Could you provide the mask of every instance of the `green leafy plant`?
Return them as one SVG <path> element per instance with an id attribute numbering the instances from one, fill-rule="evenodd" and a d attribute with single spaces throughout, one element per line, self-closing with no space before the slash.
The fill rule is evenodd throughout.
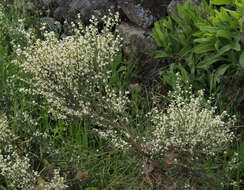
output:
<path id="1" fill-rule="evenodd" d="M 193 48 L 195 44 L 194 41 L 195 37 L 192 35 L 198 31 L 198 29 L 195 25 L 195 23 L 202 22 L 206 22 L 205 16 L 206 18 L 212 11 L 204 1 L 197 9 L 193 4 L 187 2 L 182 5 L 178 6 L 178 15 L 172 15 L 166 19 L 162 19 L 156 22 L 153 29 L 153 36 L 156 40 L 158 45 L 161 49 L 153 53 L 156 58 L 166 59 L 170 67 L 163 69 L 161 73 L 163 77 L 165 82 L 169 84 L 174 88 L 176 79 L 175 71 L 178 70 L 181 74 L 183 79 L 195 83 L 194 87 L 196 87 L 199 89 L 206 87 L 203 77 L 205 73 L 196 69 L 196 63 L 202 58 L 194 56 Z"/>
<path id="2" fill-rule="evenodd" d="M 243 35 L 242 31 L 243 9 L 243 1 L 220 1 L 212 1 L 210 6 L 204 1 L 198 6 L 188 2 L 178 6 L 178 10 L 177 15 L 172 15 L 167 19 L 163 19 L 155 23 L 153 31 L 153 36 L 162 50 L 159 50 L 154 53 L 157 58 L 165 59 L 168 63 L 168 67 L 162 69 L 161 73 L 165 82 L 175 88 L 175 73 L 180 72 L 183 80 L 188 81 L 192 84 L 194 89 L 198 89 L 205 88 L 211 94 L 215 94 L 218 98 L 218 104 L 223 108 L 228 106 L 225 102 L 231 101 L 231 106 L 235 107 L 236 112 L 238 107 L 244 99 L 241 86 L 244 75 L 243 64 Z M 213 6 L 214 4 L 218 5 L 229 4 L 233 6 L 231 10 L 222 7 L 218 9 Z"/>

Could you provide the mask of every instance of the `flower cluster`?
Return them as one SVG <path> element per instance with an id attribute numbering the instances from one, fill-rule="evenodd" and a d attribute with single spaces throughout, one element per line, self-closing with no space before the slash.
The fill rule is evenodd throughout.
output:
<path id="1" fill-rule="evenodd" d="M 16 142 L 17 136 L 13 134 L 9 128 L 6 116 L 1 116 L 0 119 L 0 176 L 4 177 L 9 188 L 14 189 L 21 189 L 34 190 L 38 189 L 37 184 L 38 180 L 40 176 L 38 172 L 31 169 L 30 159 L 29 159 L 27 154 L 18 149 L 18 143 Z M 44 187 L 45 190 L 58 190 L 56 189 L 62 190 L 67 188 L 67 185 L 65 185 L 65 179 L 59 175 L 59 171 L 57 168 L 54 172 L 54 176 L 50 182 L 45 184 Z M 42 132 L 37 134 L 43 136 Z"/>
<path id="2" fill-rule="evenodd" d="M 151 146 L 150 153 L 153 155 L 158 155 L 163 156 L 169 152 L 186 153 L 193 159 L 197 159 L 198 156 L 205 155 L 213 156 L 217 153 L 223 151 L 230 142 L 232 142 L 234 135 L 230 128 L 234 126 L 235 118 L 230 118 L 226 112 L 219 115 L 217 113 L 217 108 L 211 105 L 211 99 L 205 100 L 203 90 L 199 91 L 196 95 L 192 94 L 192 90 L 191 87 L 185 90 L 181 86 L 178 81 L 174 92 L 169 93 L 170 102 L 166 110 L 161 109 L 157 107 L 153 108 L 152 111 L 148 114 L 151 118 L 153 129 L 151 133 L 151 140 L 150 142 Z"/>
<path id="3" fill-rule="evenodd" d="M 54 171 L 54 176 L 52 180 L 51 181 L 51 182 L 44 184 L 40 184 L 42 190 L 44 188 L 46 190 L 62 190 L 67 189 L 67 187 L 69 186 L 65 185 L 65 180 L 64 178 L 60 176 L 59 171 L 60 170 L 56 169 Z"/>
<path id="4" fill-rule="evenodd" d="M 11 133 L 11 131 L 8 126 L 6 117 L 1 117 L 0 120 L 0 175 L 4 176 L 8 183 L 8 186 L 13 189 L 25 189 L 32 190 L 36 189 L 36 183 L 39 176 L 37 172 L 32 170 L 31 169 L 30 160 L 25 156 L 21 156 L 17 150 L 15 143 L 16 136 L 15 135 Z"/>
<path id="5" fill-rule="evenodd" d="M 93 112 L 99 112 L 100 115 L 104 113 L 118 113 L 123 111 L 127 102 L 129 101 L 127 97 L 121 93 L 115 93 L 109 85 L 109 81 L 111 74 L 110 63 L 120 50 L 121 44 L 121 38 L 118 34 L 117 28 L 113 33 L 112 28 L 119 22 L 119 14 L 112 15 L 111 13 L 110 17 L 103 17 L 104 27 L 100 32 L 98 28 L 98 21 L 94 17 L 90 20 L 91 24 L 85 27 L 81 23 L 77 23 L 78 29 L 73 22 L 73 35 L 60 39 L 56 36 L 54 32 L 50 32 L 44 31 L 44 40 L 39 39 L 32 43 L 33 39 L 31 32 L 21 31 L 31 43 L 24 50 L 16 46 L 16 51 L 20 59 L 13 62 L 17 64 L 27 73 L 31 73 L 33 77 L 28 82 L 32 84 L 34 88 L 26 89 L 21 90 L 33 94 L 39 94 L 43 95 L 51 106 L 49 111 L 55 118 L 68 120 L 74 118 L 82 118 L 86 116 L 97 118 L 97 114 L 93 115 Z"/>
<path id="6" fill-rule="evenodd" d="M 110 142 L 113 146 L 119 150 L 124 151 L 128 151 L 132 146 L 129 142 L 125 141 L 123 135 L 119 133 L 111 127 L 111 129 L 107 129 L 106 131 L 103 131 L 95 129 L 93 130 L 96 131 L 99 135 L 99 136 Z M 128 133 L 127 135 L 125 131 L 123 134 L 125 135 L 128 140 Z"/>

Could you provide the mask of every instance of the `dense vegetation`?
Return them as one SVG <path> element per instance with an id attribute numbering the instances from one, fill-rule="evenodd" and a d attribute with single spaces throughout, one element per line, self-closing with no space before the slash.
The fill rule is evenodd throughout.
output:
<path id="1" fill-rule="evenodd" d="M 244 188 L 244 143 L 243 139 L 244 101 L 244 47 L 243 42 L 244 0 L 212 0 L 209 5 L 204 0 L 198 8 L 189 2 L 179 5 L 177 13 L 155 23 L 153 34 L 159 48 L 151 54 L 162 62 L 159 76 L 147 83 L 139 73 L 140 66 L 132 53 L 128 57 L 123 54 L 122 41 L 116 28 L 120 21 L 118 14 L 111 14 L 103 18 L 103 28 L 98 29 L 99 22 L 94 17 L 90 21 L 90 25 L 84 27 L 82 23 L 73 24 L 73 35 L 61 39 L 59 32 L 49 31 L 45 26 L 40 26 L 38 13 L 27 13 L 24 8 L 11 5 L 0 4 L 0 156 L 0 189 L 56 189 L 82 189 L 87 190 L 110 189 L 180 189 L 203 190 L 207 189 L 240 190 Z"/>

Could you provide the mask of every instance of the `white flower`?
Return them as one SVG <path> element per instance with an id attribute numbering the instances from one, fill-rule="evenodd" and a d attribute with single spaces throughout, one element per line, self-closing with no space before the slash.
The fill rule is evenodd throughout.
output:
<path id="1" fill-rule="evenodd" d="M 229 143 L 233 140 L 234 136 L 230 129 L 234 124 L 235 120 L 228 116 L 227 112 L 224 112 L 218 116 L 216 107 L 211 106 L 211 100 L 205 101 L 203 91 L 200 91 L 195 95 L 191 93 L 191 87 L 186 91 L 181 87 L 178 80 L 176 91 L 169 93 L 170 102 L 166 110 L 157 107 L 153 108 L 151 112 L 146 115 L 150 115 L 153 126 L 151 140 L 154 146 L 150 153 L 154 155 L 159 154 L 164 155 L 169 151 L 182 152 L 186 152 L 194 158 L 201 154 L 212 156 L 219 152 L 223 151 Z"/>
<path id="2" fill-rule="evenodd" d="M 119 14 L 111 15 L 104 20 L 105 24 L 103 31 L 99 32 L 98 28 L 98 22 L 94 16 L 91 20 L 91 25 L 84 27 L 82 23 L 78 23 L 78 29 L 74 27 L 74 35 L 63 39 L 58 39 L 53 32 L 44 32 L 45 40 L 38 39 L 33 44 L 33 35 L 30 30 L 25 31 L 20 28 L 25 37 L 30 40 L 29 46 L 21 50 L 17 45 L 16 49 L 20 59 L 13 61 L 13 63 L 19 65 L 27 73 L 31 73 L 33 77 L 29 79 L 28 83 L 32 84 L 35 90 L 21 89 L 22 92 L 33 94 L 39 94 L 43 95 L 51 106 L 49 112 L 57 119 L 63 119 L 82 118 L 91 115 L 94 110 L 94 104 L 107 111 L 119 113 L 125 111 L 125 106 L 129 101 L 127 97 L 121 93 L 114 92 L 108 83 L 111 77 L 110 62 L 113 57 L 119 52 L 121 45 L 121 40 L 118 34 L 110 29 L 118 23 Z"/>

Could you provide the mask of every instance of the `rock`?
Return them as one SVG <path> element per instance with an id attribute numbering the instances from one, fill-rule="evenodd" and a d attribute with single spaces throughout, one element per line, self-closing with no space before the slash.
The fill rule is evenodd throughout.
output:
<path id="1" fill-rule="evenodd" d="M 92 7 L 92 5 L 91 1 L 87 0 L 74 0 L 70 3 L 70 7 L 71 11 L 79 11 L 81 15 L 82 16 L 86 16 L 88 12 Z"/>
<path id="2" fill-rule="evenodd" d="M 109 7 L 108 4 L 109 1 L 107 0 L 74 0 L 69 4 L 70 8 L 69 13 L 73 16 L 72 14 L 77 13 L 75 14 L 79 13 L 83 22 L 87 22 L 91 17 L 91 16 L 95 14 L 96 15 L 100 17 L 98 18 L 102 17 Z"/>
<path id="3" fill-rule="evenodd" d="M 53 17 L 57 20 L 59 21 L 68 20 L 68 16 L 67 13 L 69 9 L 67 9 L 69 8 L 65 6 L 61 6 L 59 7 L 54 10 Z"/>
<path id="4" fill-rule="evenodd" d="M 148 52 L 152 50 L 156 47 L 156 43 L 154 39 L 151 37 L 151 33 L 150 30 L 146 30 L 139 27 L 134 26 L 127 23 L 121 23 L 119 27 L 120 34 L 124 40 L 124 45 L 125 47 L 132 46 L 132 47 L 135 52 L 135 54 L 138 54 L 144 52 Z M 126 52 L 127 52 L 126 48 L 125 51 Z"/>
<path id="5" fill-rule="evenodd" d="M 45 8 L 47 8 L 51 6 L 52 2 L 52 0 L 42 0 L 42 2 Z"/>
<path id="6" fill-rule="evenodd" d="M 147 29 L 143 29 L 143 28 L 126 23 L 122 23 L 119 27 L 120 35 L 124 38 L 123 45 L 123 50 L 124 54 L 126 57 L 130 56 L 131 49 L 133 51 L 133 55 L 136 61 L 140 64 L 139 71 L 139 75 L 143 76 L 146 79 L 151 79 L 156 77 L 159 73 L 161 67 L 159 59 L 156 59 L 145 53 L 150 53 L 151 51 L 156 49 L 156 42 L 151 36 L 151 30 Z"/>
<path id="7" fill-rule="evenodd" d="M 62 27 L 61 23 L 55 20 L 54 18 L 50 17 L 44 17 L 40 19 L 41 23 L 44 24 L 44 23 L 46 24 L 46 28 L 49 30 L 55 31 L 59 31 L 60 32 L 62 28 Z"/>
<path id="8" fill-rule="evenodd" d="M 118 0 L 118 4 L 130 21 L 139 26 L 144 27 L 142 28 L 147 28 L 153 25 L 155 19 L 152 14 L 150 10 L 148 9 L 143 8 L 141 4 L 139 3 L 137 3 L 133 0 Z"/>

